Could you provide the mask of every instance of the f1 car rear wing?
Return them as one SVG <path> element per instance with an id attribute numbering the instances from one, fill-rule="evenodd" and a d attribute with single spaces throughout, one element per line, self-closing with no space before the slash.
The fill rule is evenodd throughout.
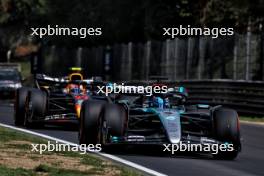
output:
<path id="1" fill-rule="evenodd" d="M 34 80 L 35 86 L 39 88 L 43 86 L 50 86 L 58 84 L 63 85 L 68 83 L 68 80 L 62 77 L 58 78 L 60 77 L 53 77 L 43 74 L 35 74 L 34 77 L 35 75 Z"/>
<path id="2" fill-rule="evenodd" d="M 57 77 L 59 78 L 49 76 L 44 74 L 36 74 L 35 77 L 36 80 L 41 81 L 51 82 L 55 82 L 59 83 L 68 82 L 68 80 L 66 78 L 60 77 L 61 78 Z"/>
<path id="3" fill-rule="evenodd" d="M 43 74 L 36 74 L 35 77 L 35 83 L 37 87 L 44 85 L 53 85 L 57 84 L 59 85 L 63 85 L 71 83 L 82 83 L 91 84 L 89 83 L 94 82 L 93 78 L 91 79 L 75 80 L 70 80 L 67 76 L 65 77 L 53 77 Z"/>

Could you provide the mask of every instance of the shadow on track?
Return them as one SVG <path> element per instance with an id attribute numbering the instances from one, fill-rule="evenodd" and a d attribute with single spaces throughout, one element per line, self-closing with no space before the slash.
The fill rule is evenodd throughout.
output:
<path id="1" fill-rule="evenodd" d="M 60 131 L 64 131 L 77 132 L 78 130 L 78 125 L 74 124 L 75 125 L 69 124 L 65 124 L 61 125 L 44 125 L 43 127 L 31 128 L 35 130 L 48 131 L 52 130 L 52 131 L 56 130 Z"/>

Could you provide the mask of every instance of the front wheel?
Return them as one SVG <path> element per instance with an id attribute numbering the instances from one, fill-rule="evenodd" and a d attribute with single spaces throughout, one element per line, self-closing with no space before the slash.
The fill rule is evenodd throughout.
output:
<path id="1" fill-rule="evenodd" d="M 80 118 L 79 137 L 79 143 L 88 145 L 91 144 L 101 144 L 102 130 L 102 110 L 105 103 L 105 102 L 100 101 L 96 100 L 88 100 L 84 102 L 83 103 L 81 109 Z"/>
<path id="2" fill-rule="evenodd" d="M 114 136 L 121 137 L 124 135 L 126 127 L 127 119 L 127 115 L 125 109 L 121 105 L 113 104 L 107 104 L 104 109 L 104 120 L 106 124 L 106 127 L 108 130 L 109 135 Z"/>

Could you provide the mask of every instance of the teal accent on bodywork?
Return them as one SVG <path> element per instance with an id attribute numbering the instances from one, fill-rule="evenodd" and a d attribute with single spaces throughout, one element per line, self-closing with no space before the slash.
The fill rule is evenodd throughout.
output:
<path id="1" fill-rule="evenodd" d="M 185 89 L 184 87 L 179 87 L 179 91 L 180 93 L 184 93 Z"/>
<path id="2" fill-rule="evenodd" d="M 209 108 L 211 106 L 204 104 L 198 104 L 197 107 L 200 108 Z"/>
<path id="3" fill-rule="evenodd" d="M 119 100 L 118 103 L 122 103 L 128 105 L 129 103 L 129 101 L 127 100 Z"/>
<path id="4" fill-rule="evenodd" d="M 162 98 L 158 97 L 157 98 L 158 107 L 161 109 L 163 109 L 164 102 Z"/>
<path id="5" fill-rule="evenodd" d="M 226 148 L 228 148 L 229 142 L 225 142 L 224 144 Z"/>
<path id="6" fill-rule="evenodd" d="M 141 109 L 145 112 L 157 113 L 155 109 L 156 108 L 138 108 Z"/>
<path id="7" fill-rule="evenodd" d="M 119 140 L 119 138 L 115 136 L 114 135 L 111 139 L 112 142 L 118 142 Z"/>
<path id="8" fill-rule="evenodd" d="M 161 122 L 166 130 L 166 133 L 170 142 L 172 143 L 176 143 L 180 142 L 181 136 L 180 112 L 178 110 L 174 109 L 169 109 L 151 108 L 139 108 L 145 112 L 147 112 L 155 114 L 158 116 Z"/>

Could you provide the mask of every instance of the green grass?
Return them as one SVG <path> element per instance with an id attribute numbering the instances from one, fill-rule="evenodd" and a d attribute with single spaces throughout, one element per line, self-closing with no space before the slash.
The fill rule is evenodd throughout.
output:
<path id="1" fill-rule="evenodd" d="M 27 144 L 6 144 L 5 147 L 16 149 L 26 150 L 30 150 L 30 146 Z"/>
<path id="2" fill-rule="evenodd" d="M 121 166 L 117 165 L 107 165 L 100 160 L 98 156 L 91 154 L 90 154 L 88 158 L 87 155 L 80 154 L 76 152 L 56 152 L 60 155 L 62 155 L 72 157 L 81 158 L 81 163 L 86 165 L 95 166 L 97 166 L 91 171 L 94 171 L 96 173 L 101 171 L 106 167 L 110 167 L 114 169 L 121 170 L 121 176 L 135 176 L 135 172 L 133 170 L 125 168 Z M 140 175 L 139 173 L 136 174 Z"/>
<path id="3" fill-rule="evenodd" d="M 100 175 L 106 174 L 110 171 L 116 171 L 116 175 L 127 176 L 138 176 L 142 174 L 130 168 L 115 164 L 105 160 L 98 156 L 93 154 L 81 154 L 77 152 L 44 152 L 43 156 L 38 153 L 31 152 L 31 143 L 40 143 L 38 144 L 48 143 L 48 141 L 42 138 L 20 132 L 6 128 L 0 127 L 0 158 L 2 153 L 4 154 L 10 157 L 15 161 L 17 160 L 18 166 L 14 167 L 10 167 L 8 163 L 4 163 L 0 161 L 0 176 L 31 176 L 40 175 L 57 176 L 61 175 L 68 176 Z M 33 161 L 30 161 L 34 163 L 38 161 L 43 157 L 50 157 L 50 156 L 59 158 L 60 156 L 64 158 L 63 162 L 67 164 L 70 160 L 79 161 L 78 167 L 80 165 L 89 169 L 83 170 L 79 170 L 75 167 L 66 168 L 62 166 L 60 160 L 50 160 L 49 159 L 50 163 L 46 162 L 39 164 L 31 165 L 35 168 L 28 169 L 22 168 L 18 164 L 24 160 L 20 158 L 26 158 Z M 15 141 L 20 141 L 18 143 Z"/>
<path id="4" fill-rule="evenodd" d="M 34 136 L 32 135 L 26 134 L 13 130 L 6 128 L 0 127 L 0 143 L 5 142 L 13 141 L 16 140 L 29 141 L 35 143 L 46 143 L 47 141 L 39 137 Z"/>
<path id="5" fill-rule="evenodd" d="M 93 171 L 85 172 L 84 172 L 76 170 L 63 169 L 59 169 L 55 167 L 51 167 L 44 164 L 42 164 L 38 166 L 34 169 L 34 172 L 39 173 L 47 173 L 51 176 L 57 176 L 61 175 L 66 176 L 79 176 L 92 175 L 99 174 Z"/>
<path id="6" fill-rule="evenodd" d="M 30 74 L 31 68 L 30 69 L 31 66 L 29 61 L 27 62 L 19 62 L 21 65 L 21 74 L 23 78 L 28 78 L 26 77 L 30 76 L 31 72 Z"/>
<path id="7" fill-rule="evenodd" d="M 14 169 L 8 168 L 4 166 L 0 165 L 0 175 L 3 176 L 32 176 L 36 175 L 33 171 L 20 168 Z"/>
<path id="8" fill-rule="evenodd" d="M 48 174 L 50 176 L 62 176 L 60 175 L 67 176 L 80 176 L 95 175 L 99 173 L 93 171 L 85 172 L 80 171 L 76 170 L 60 169 L 55 167 L 51 167 L 44 164 L 42 164 L 31 170 L 29 170 L 21 168 L 13 169 L 5 167 L 0 165 L 0 175 L 3 176 L 34 176 L 38 175 L 42 173 Z"/>
<path id="9" fill-rule="evenodd" d="M 67 176 L 79 176 L 98 175 L 98 172 L 93 170 L 92 170 L 88 172 L 84 172 L 76 170 L 60 169 L 59 169 L 55 167 L 51 167 L 44 164 L 42 164 L 31 170 L 29 170 L 21 168 L 13 169 L 5 167 L 0 165 L 0 175 L 3 176 L 36 176 L 41 174 L 46 174 L 50 176 L 62 176 L 60 175 Z M 121 174 L 118 176 L 135 176 L 135 173 L 132 171 L 127 169 L 121 168 Z"/>

